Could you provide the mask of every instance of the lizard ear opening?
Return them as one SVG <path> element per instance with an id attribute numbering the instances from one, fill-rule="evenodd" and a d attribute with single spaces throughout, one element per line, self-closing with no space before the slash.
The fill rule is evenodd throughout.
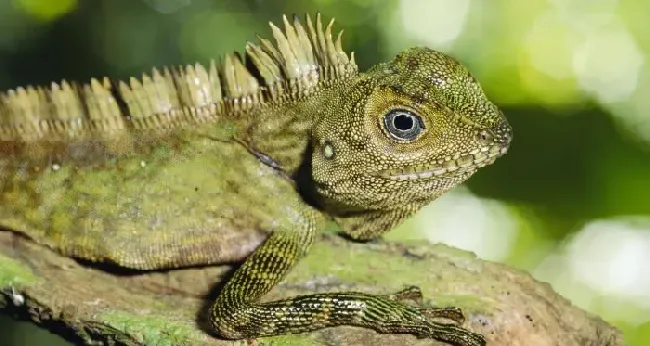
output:
<path id="1" fill-rule="evenodd" d="M 335 149 L 333 145 L 330 141 L 327 140 L 323 142 L 322 149 L 322 153 L 324 158 L 328 160 L 330 160 L 334 158 L 336 154 Z"/>

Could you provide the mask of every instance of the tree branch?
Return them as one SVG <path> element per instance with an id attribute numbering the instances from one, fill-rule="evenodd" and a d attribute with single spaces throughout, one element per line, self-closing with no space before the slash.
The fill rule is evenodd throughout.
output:
<path id="1" fill-rule="evenodd" d="M 274 289 L 266 298 L 270 300 L 297 294 L 350 290 L 386 294 L 395 292 L 409 285 L 419 285 L 425 296 L 425 303 L 440 306 L 459 306 L 468 318 L 465 327 L 486 335 L 489 345 L 589 345 L 593 346 L 624 345 L 621 332 L 600 319 L 572 306 L 570 302 L 554 293 L 548 284 L 537 282 L 528 274 L 476 258 L 471 254 L 442 245 L 407 245 L 389 242 L 355 244 L 331 234 L 324 234 L 314 246 L 310 254 L 294 269 L 285 282 Z M 230 345 L 242 343 L 220 340 L 206 332 L 205 313 L 209 298 L 214 296 L 214 283 L 223 280 L 232 269 L 228 266 L 153 272 L 123 272 L 114 268 L 89 266 L 59 255 L 12 232 L 0 231 L 0 312 L 22 320 L 29 320 L 78 344 L 100 341 L 118 345 Z M 350 327 L 338 327 L 307 334 L 258 339 L 261 345 L 440 345 L 432 340 L 419 340 L 409 335 L 381 335 L 369 330 Z"/>

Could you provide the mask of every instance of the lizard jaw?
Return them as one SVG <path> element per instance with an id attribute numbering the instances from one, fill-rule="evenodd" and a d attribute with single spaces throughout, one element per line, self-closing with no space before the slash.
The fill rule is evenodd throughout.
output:
<path id="1" fill-rule="evenodd" d="M 493 146 L 480 148 L 463 155 L 456 155 L 448 159 L 439 161 L 434 165 L 422 170 L 415 170 L 414 168 L 387 170 L 379 172 L 380 176 L 393 180 L 397 180 L 401 181 L 408 180 L 418 180 L 427 179 L 435 177 L 455 175 L 480 168 L 494 163 L 497 158 L 507 153 L 507 147 L 495 145 Z"/>

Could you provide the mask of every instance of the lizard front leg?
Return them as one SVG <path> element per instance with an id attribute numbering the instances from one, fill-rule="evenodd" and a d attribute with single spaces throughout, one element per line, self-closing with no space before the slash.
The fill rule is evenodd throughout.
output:
<path id="1" fill-rule="evenodd" d="M 309 250 L 316 232 L 322 227 L 321 216 L 315 211 L 305 207 L 301 209 L 301 222 L 295 223 L 305 229 L 284 229 L 275 231 L 244 263 L 224 287 L 210 309 L 210 320 L 216 331 L 224 338 L 235 339 L 253 338 L 291 333 L 302 333 L 335 326 L 356 326 L 372 329 L 380 333 L 401 334 L 412 334 L 420 338 L 430 338 L 460 346 L 473 346 L 486 345 L 483 337 L 452 324 L 444 324 L 431 321 L 434 317 L 450 318 L 459 322 L 463 319 L 457 309 L 422 308 L 408 305 L 401 301 L 408 299 L 418 299 L 422 296 L 417 288 L 410 288 L 391 295 L 373 295 L 357 292 L 330 293 L 306 295 L 264 303 L 259 302 L 260 298 L 278 284 L 303 255 Z"/>

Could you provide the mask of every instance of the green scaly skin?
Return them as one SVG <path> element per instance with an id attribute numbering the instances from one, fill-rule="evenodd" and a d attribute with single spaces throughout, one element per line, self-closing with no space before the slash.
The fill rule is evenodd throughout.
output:
<path id="1" fill-rule="evenodd" d="M 74 139 L 32 140 L 0 133 L 0 184 L 0 227 L 22 233 L 67 255 L 138 269 L 174 268 L 245 260 L 210 307 L 210 320 L 216 332 L 224 338 L 241 339 L 304 332 L 341 325 L 365 327 L 381 333 L 405 333 L 458 345 L 485 345 L 485 339 L 456 325 L 434 322 L 431 318 L 446 318 L 461 324 L 464 317 L 458 308 L 420 308 L 402 301 L 422 298 L 416 287 L 389 295 L 372 295 L 356 292 L 316 294 L 263 303 L 259 302 L 310 249 L 311 243 L 329 218 L 356 240 L 375 239 L 424 206 L 506 152 L 513 133 L 502 113 L 486 97 L 466 68 L 446 55 L 424 48 L 413 48 L 365 72 L 318 85 L 308 96 L 257 104 L 247 109 L 222 111 L 217 122 L 174 127 L 167 131 L 103 131 Z M 6 114 L 0 124 L 14 130 L 18 128 Z M 414 130 L 408 135 L 390 126 Z"/>

